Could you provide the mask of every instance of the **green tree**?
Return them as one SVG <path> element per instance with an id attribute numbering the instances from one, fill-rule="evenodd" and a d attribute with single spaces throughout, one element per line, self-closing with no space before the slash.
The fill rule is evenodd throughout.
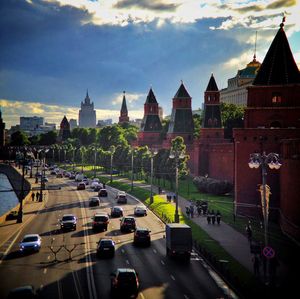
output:
<path id="1" fill-rule="evenodd" d="M 48 132 L 43 134 L 40 134 L 39 143 L 41 145 L 51 145 L 56 143 L 57 141 L 57 132 L 53 131 Z"/>
<path id="2" fill-rule="evenodd" d="M 101 148 L 102 147 L 104 150 L 108 150 L 112 145 L 116 146 L 120 145 L 121 146 L 127 146 L 128 144 L 127 140 L 125 138 L 123 133 L 123 129 L 117 125 L 112 125 L 114 126 L 107 126 L 103 128 L 100 130 L 98 135 L 97 142 Z"/>
<path id="3" fill-rule="evenodd" d="M 10 145 L 13 146 L 21 146 L 30 144 L 27 134 L 22 131 L 16 131 L 18 132 L 14 132 L 11 136 Z"/>

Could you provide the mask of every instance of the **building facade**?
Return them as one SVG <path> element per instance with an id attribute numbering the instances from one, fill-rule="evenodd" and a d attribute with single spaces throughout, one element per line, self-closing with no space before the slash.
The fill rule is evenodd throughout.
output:
<path id="1" fill-rule="evenodd" d="M 79 111 L 79 127 L 82 128 L 95 128 L 96 124 L 96 112 L 94 109 L 94 103 L 92 102 L 91 101 L 87 90 L 86 98 L 85 96 L 84 102 L 81 102 L 81 108 Z"/>
<path id="2" fill-rule="evenodd" d="M 33 131 L 41 126 L 45 125 L 44 124 L 44 118 L 42 117 L 32 116 L 34 117 L 20 117 L 20 129 L 23 131 L 28 132 Z"/>
<path id="3" fill-rule="evenodd" d="M 77 123 L 77 119 L 70 119 L 69 122 L 71 131 L 72 129 L 73 131 L 73 129 L 78 127 Z"/>
<path id="4" fill-rule="evenodd" d="M 232 78 L 228 79 L 228 84 L 227 88 L 220 90 L 220 101 L 226 103 L 233 104 L 241 106 L 247 106 L 248 91 L 248 87 L 251 86 L 262 63 L 256 60 L 256 56 L 254 54 L 253 60 L 247 64 L 246 68 L 238 71 L 236 76 Z"/>

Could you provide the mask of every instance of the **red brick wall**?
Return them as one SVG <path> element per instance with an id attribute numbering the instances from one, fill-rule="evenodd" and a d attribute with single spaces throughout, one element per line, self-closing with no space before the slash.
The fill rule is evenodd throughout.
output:
<path id="1" fill-rule="evenodd" d="M 280 216 L 280 223 L 283 230 L 294 238 L 300 241 L 300 139 L 296 140 L 292 140 L 284 141 L 282 145 L 283 161 L 281 169 L 280 184 L 281 188 L 280 199 L 280 207 L 281 211 Z"/>

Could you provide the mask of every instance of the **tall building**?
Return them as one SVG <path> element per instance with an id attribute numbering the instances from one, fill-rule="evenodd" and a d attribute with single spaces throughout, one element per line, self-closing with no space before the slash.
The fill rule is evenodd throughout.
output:
<path id="1" fill-rule="evenodd" d="M 256 55 L 254 54 L 253 60 L 247 64 L 246 68 L 238 71 L 236 76 L 232 78 L 228 79 L 228 84 L 227 88 L 220 90 L 220 101 L 225 103 L 229 103 L 241 106 L 246 106 L 247 104 L 248 92 L 247 88 L 252 85 L 252 84 L 261 65 L 261 63 L 256 60 Z"/>
<path id="2" fill-rule="evenodd" d="M 60 129 L 58 138 L 60 142 L 61 142 L 69 138 L 71 134 L 70 131 L 70 125 L 66 117 L 67 116 L 64 116 L 60 124 Z"/>
<path id="3" fill-rule="evenodd" d="M 70 119 L 69 122 L 70 126 L 70 130 L 74 130 L 73 129 L 78 127 L 77 122 L 77 120 L 75 119 Z"/>
<path id="4" fill-rule="evenodd" d="M 126 123 L 130 122 L 129 121 L 127 106 L 126 102 L 125 91 L 123 91 L 123 97 L 121 109 L 120 111 L 119 124 Z"/>
<path id="5" fill-rule="evenodd" d="M 94 109 L 94 103 L 92 102 L 91 101 L 87 90 L 87 93 L 84 102 L 81 102 L 81 108 L 79 111 L 79 127 L 82 128 L 95 128 L 96 124 L 96 112 Z"/>
<path id="6" fill-rule="evenodd" d="M 32 116 L 34 117 L 20 117 L 20 129 L 26 132 L 34 131 L 35 129 L 39 128 L 39 127 L 44 125 L 44 118 L 42 117 Z"/>
<path id="7" fill-rule="evenodd" d="M 97 127 L 99 128 L 112 125 L 112 121 L 114 120 L 111 119 L 106 119 L 102 120 L 98 120 Z"/>
<path id="8" fill-rule="evenodd" d="M 2 115 L 1 106 L 0 108 L 0 148 L 4 146 L 5 144 L 5 123 L 3 122 Z"/>

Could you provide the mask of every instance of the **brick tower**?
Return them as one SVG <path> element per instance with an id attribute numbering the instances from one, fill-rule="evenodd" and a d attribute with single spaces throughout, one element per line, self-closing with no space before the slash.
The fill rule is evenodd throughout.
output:
<path id="1" fill-rule="evenodd" d="M 67 116 L 64 116 L 61 122 L 60 126 L 59 137 L 58 136 L 59 140 L 60 141 L 64 141 L 69 138 L 71 134 L 70 131 L 70 125 L 66 117 Z"/>
<path id="2" fill-rule="evenodd" d="M 260 168 L 256 170 L 250 169 L 247 164 L 251 153 L 273 152 L 278 153 L 283 160 L 282 167 L 278 170 L 268 169 L 267 182 L 271 189 L 270 204 L 270 217 L 276 218 L 280 210 L 281 221 L 283 226 L 300 226 L 300 210 L 298 198 L 300 191 L 299 177 L 300 173 L 300 77 L 299 70 L 294 60 L 284 29 L 284 23 L 282 23 L 269 49 L 254 81 L 252 86 L 248 88 L 248 100 L 245 114 L 244 129 L 234 129 L 235 151 L 235 196 L 237 213 L 248 214 L 261 214 L 261 203 L 260 196 L 256 186 L 262 182 Z M 290 192 L 288 186 L 293 186 L 293 192 Z"/>
<path id="3" fill-rule="evenodd" d="M 154 145 L 157 147 L 161 147 L 161 140 L 160 136 L 162 128 L 161 121 L 159 115 L 159 106 L 153 91 L 150 87 L 144 106 L 144 115 L 140 130 L 138 136 L 137 145 L 147 145 L 151 147 Z"/>
<path id="4" fill-rule="evenodd" d="M 125 91 L 123 91 L 123 97 L 121 109 L 120 111 L 119 124 L 126 123 L 130 122 L 129 121 L 128 112 L 126 102 Z"/>
<path id="5" fill-rule="evenodd" d="M 173 99 L 173 103 L 171 117 L 167 134 L 167 139 L 164 145 L 171 144 L 171 140 L 178 136 L 183 137 L 186 145 L 191 145 L 193 142 L 194 125 L 191 106 L 191 102 L 192 98 L 187 91 L 182 81 L 178 90 Z"/>

